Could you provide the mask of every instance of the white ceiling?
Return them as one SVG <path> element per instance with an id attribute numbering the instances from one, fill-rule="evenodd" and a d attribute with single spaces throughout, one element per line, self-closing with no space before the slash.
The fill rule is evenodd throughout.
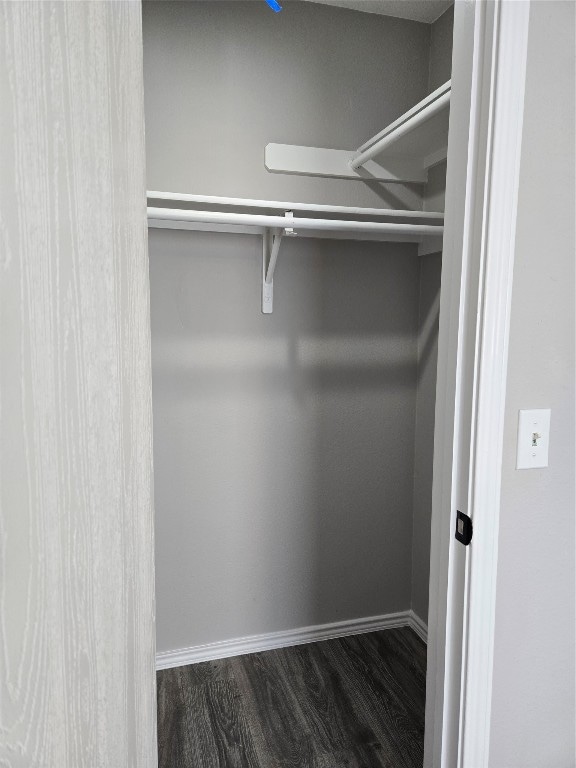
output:
<path id="1" fill-rule="evenodd" d="M 453 0 L 305 0 L 309 2 L 314 2 L 362 11 L 429 23 L 434 22 L 452 4 Z"/>

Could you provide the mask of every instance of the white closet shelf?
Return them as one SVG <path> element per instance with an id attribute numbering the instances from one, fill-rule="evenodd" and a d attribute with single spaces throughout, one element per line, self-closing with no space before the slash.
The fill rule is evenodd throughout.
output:
<path id="1" fill-rule="evenodd" d="M 344 215 L 353 215 L 379 217 L 411 218 L 437 220 L 442 221 L 444 217 L 444 212 L 435 212 L 415 210 L 397 210 L 385 208 L 355 207 L 309 203 L 283 202 L 244 198 L 228 197 L 156 191 L 147 191 L 147 201 L 158 200 L 188 204 L 190 203 L 220 207 L 257 208 L 282 211 L 307 211 L 313 213 L 338 213 Z"/>
<path id="2" fill-rule="evenodd" d="M 148 193 L 148 199 L 180 203 L 182 207 L 147 207 L 148 227 L 254 234 L 263 235 L 262 292 L 262 311 L 269 314 L 272 310 L 273 280 L 282 236 L 326 237 L 347 239 L 407 241 L 421 243 L 423 239 L 442 237 L 444 224 L 431 222 L 441 222 L 444 214 L 437 212 L 333 206 L 196 195 L 152 191 Z M 219 211 L 193 209 L 190 205 L 258 210 L 258 214 L 231 210 Z M 294 216 L 294 210 L 306 212 L 307 216 Z M 262 213 L 260 209 L 265 209 L 273 213 Z M 376 221 L 372 219 L 390 219 L 387 221 Z M 361 217 L 352 219 L 343 216 Z M 419 220 L 427 223 L 415 223 Z"/>
<path id="3" fill-rule="evenodd" d="M 267 144 L 265 151 L 265 166 L 270 172 L 363 180 L 370 179 L 390 183 L 427 182 L 427 169 L 446 158 L 447 150 L 451 80 L 441 86 L 369 140 L 355 151 L 277 144 Z"/>

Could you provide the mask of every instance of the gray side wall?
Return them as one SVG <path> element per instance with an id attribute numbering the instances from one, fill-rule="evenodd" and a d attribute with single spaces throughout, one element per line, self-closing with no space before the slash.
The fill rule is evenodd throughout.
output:
<path id="1" fill-rule="evenodd" d="M 411 579 L 411 607 L 422 620 L 427 623 L 428 611 L 431 531 L 432 484 L 438 345 L 438 328 L 440 301 L 440 288 L 442 264 L 442 253 L 419 257 L 419 298 L 417 383 L 415 415 L 412 560 Z"/>
<path id="2" fill-rule="evenodd" d="M 451 78 L 452 56 L 452 42 L 454 18 L 454 7 L 450 5 L 450 8 L 430 26 L 430 50 L 428 90 L 430 93 Z M 432 211 L 444 210 L 446 167 L 446 160 L 429 169 L 428 176 L 428 183 L 425 188 L 424 194 L 423 209 Z"/>
<path id="3" fill-rule="evenodd" d="M 0 764 L 6 768 L 94 768 L 100 766 L 151 768 L 157 764 L 154 674 L 154 597 L 149 297 L 146 231 L 141 16 L 137 3 L 1 2 L 0 7 L 0 169 L 0 480 Z"/>
<path id="4" fill-rule="evenodd" d="M 451 78 L 452 60 L 452 42 L 454 19 L 454 7 L 452 4 L 430 27 L 430 47 L 429 70 L 429 79 L 428 86 L 431 93 Z"/>
<path id="5" fill-rule="evenodd" d="M 155 231 L 150 234 L 157 534 L 158 649 L 163 651 L 217 640 L 403 610 L 410 606 L 410 588 L 418 274 L 417 246 L 299 239 L 282 243 L 275 287 L 274 315 L 260 315 L 260 242 L 247 236 Z M 356 146 L 427 93 L 429 33 L 427 25 L 301 3 L 287 3 L 284 12 L 275 16 L 263 3 L 148 3 L 144 4 L 145 91 L 149 188 L 348 204 L 377 204 L 380 196 L 362 183 L 270 175 L 263 169 L 263 147 L 271 140 L 335 147 Z M 409 202 L 413 193 L 397 186 L 394 193 Z M 382 204 L 402 205 L 384 191 Z"/>
<path id="6" fill-rule="evenodd" d="M 567 2 L 532 2 L 530 19 L 528 61 L 509 353 L 497 591 L 497 601 L 490 766 L 512 768 L 562 768 L 576 765 L 575 734 L 575 506 L 574 394 L 575 390 L 575 269 L 575 90 L 574 63 L 575 4 Z M 518 409 L 552 408 L 549 468 L 535 470 L 515 470 Z"/>
<path id="7" fill-rule="evenodd" d="M 429 591 L 430 539 L 436 387 L 437 374 L 438 324 L 442 262 L 441 254 L 420 256 L 419 284 L 418 369 L 415 439 L 413 516 L 412 574 L 412 608 L 423 621 L 427 623 Z M 452 40 L 454 10 L 451 6 L 431 27 L 429 91 L 433 91 L 451 77 Z M 429 210 L 444 210 L 446 167 L 445 161 L 429 169 L 429 180 L 424 193 L 424 209 Z"/>

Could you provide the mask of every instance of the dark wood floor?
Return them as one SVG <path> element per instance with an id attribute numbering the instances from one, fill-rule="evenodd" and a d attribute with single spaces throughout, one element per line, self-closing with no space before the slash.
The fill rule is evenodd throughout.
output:
<path id="1" fill-rule="evenodd" d="M 159 768 L 391 768 L 421 768 L 423 759 L 426 651 L 423 643 L 408 627 L 337 639 L 160 671 L 158 677 Z"/>

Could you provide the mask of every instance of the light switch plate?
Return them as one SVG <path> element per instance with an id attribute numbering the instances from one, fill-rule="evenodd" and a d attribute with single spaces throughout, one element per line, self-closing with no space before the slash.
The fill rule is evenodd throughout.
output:
<path id="1" fill-rule="evenodd" d="M 548 466 L 550 419 L 551 413 L 550 409 L 535 409 L 533 410 L 520 410 L 518 424 L 517 469 L 543 468 Z"/>

